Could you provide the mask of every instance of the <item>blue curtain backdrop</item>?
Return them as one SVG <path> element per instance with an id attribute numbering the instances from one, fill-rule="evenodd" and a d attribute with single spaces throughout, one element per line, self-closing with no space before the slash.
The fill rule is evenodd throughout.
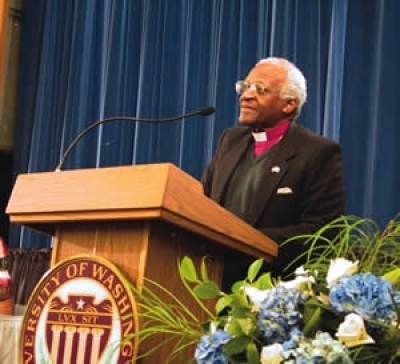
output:
<path id="1" fill-rule="evenodd" d="M 346 213 L 375 218 L 382 226 L 400 210 L 400 169 L 396 159 L 400 152 L 399 134 L 400 86 L 397 73 L 400 65 L 400 43 L 398 39 L 399 0 L 86 0 L 25 0 L 15 157 L 15 174 L 54 170 L 67 146 L 80 131 L 97 120 L 113 116 L 133 116 L 149 118 L 162 118 L 181 114 L 208 105 L 216 106 L 216 114 L 206 117 L 197 117 L 167 124 L 144 124 L 121 121 L 103 125 L 86 135 L 67 158 L 64 169 L 86 168 L 159 162 L 172 162 L 196 178 L 200 177 L 215 148 L 216 142 L 222 130 L 237 123 L 238 105 L 233 82 L 244 77 L 257 60 L 271 55 L 285 57 L 295 62 L 303 71 L 308 81 L 309 99 L 298 122 L 318 133 L 339 141 L 343 147 L 346 188 Z M 11 247 L 42 247 L 51 245 L 50 239 L 26 229 L 12 226 L 10 240 Z"/>

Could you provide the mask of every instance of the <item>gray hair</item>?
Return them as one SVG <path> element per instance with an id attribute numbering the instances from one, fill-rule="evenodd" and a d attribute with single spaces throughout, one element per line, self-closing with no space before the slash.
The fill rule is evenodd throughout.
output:
<path id="1" fill-rule="evenodd" d="M 307 91 L 306 80 L 302 72 L 291 62 L 286 59 L 282 58 L 274 57 L 269 57 L 258 61 L 257 65 L 262 64 L 272 64 L 277 65 L 287 70 L 287 81 L 283 86 L 281 90 L 280 95 L 282 99 L 296 99 L 298 105 L 296 109 L 294 115 L 294 119 L 300 115 L 302 107 L 306 101 L 307 97 Z"/>

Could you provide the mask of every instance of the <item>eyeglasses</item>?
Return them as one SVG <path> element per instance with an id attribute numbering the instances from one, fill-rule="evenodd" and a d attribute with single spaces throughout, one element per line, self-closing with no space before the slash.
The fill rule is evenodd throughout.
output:
<path id="1" fill-rule="evenodd" d="M 260 83 L 250 83 L 246 81 L 240 80 L 236 82 L 235 87 L 236 92 L 238 95 L 242 95 L 245 91 L 249 90 L 255 92 L 256 92 L 260 95 L 263 95 L 267 93 L 274 92 L 280 92 L 278 91 L 274 91 L 267 88 L 264 84 Z"/>

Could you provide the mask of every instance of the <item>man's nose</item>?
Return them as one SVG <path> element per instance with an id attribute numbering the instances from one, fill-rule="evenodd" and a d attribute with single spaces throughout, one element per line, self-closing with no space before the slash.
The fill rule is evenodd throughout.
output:
<path id="1" fill-rule="evenodd" d="M 247 88 L 242 94 L 239 99 L 240 101 L 245 100 L 251 99 L 255 98 L 256 93 L 257 92 L 250 89 L 252 88 Z"/>

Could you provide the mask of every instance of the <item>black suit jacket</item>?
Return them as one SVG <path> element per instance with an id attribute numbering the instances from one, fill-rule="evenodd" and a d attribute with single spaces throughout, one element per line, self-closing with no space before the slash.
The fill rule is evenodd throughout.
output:
<path id="1" fill-rule="evenodd" d="M 342 156 L 340 144 L 316 134 L 294 122 L 292 122 L 282 140 L 274 146 L 275 150 L 265 169 L 265 182 L 257 192 L 257 198 L 249 210 L 249 215 L 245 218 L 246 222 L 264 233 L 280 245 L 288 238 L 304 234 L 311 234 L 327 223 L 344 214 L 344 184 L 342 174 Z M 236 166 L 253 140 L 251 127 L 240 126 L 226 129 L 222 134 L 215 153 L 202 178 L 202 182 L 205 194 L 222 205 L 223 197 L 232 174 Z M 302 241 L 296 241 L 279 249 L 279 258 L 275 261 L 277 273 L 281 273 L 282 268 L 303 250 Z"/>

